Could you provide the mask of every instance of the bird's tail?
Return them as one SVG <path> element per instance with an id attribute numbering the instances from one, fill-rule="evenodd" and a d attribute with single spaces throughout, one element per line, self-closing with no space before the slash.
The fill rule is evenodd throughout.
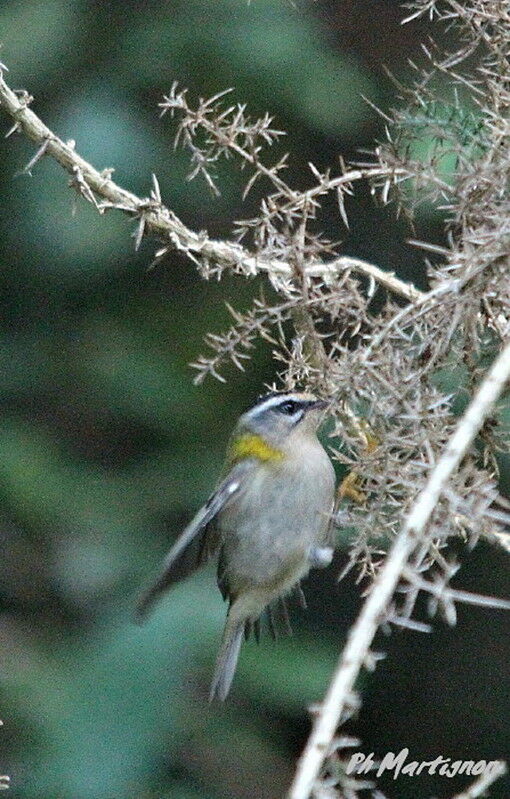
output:
<path id="1" fill-rule="evenodd" d="M 209 701 L 216 699 L 224 701 L 229 692 L 235 672 L 242 642 L 246 618 L 239 619 L 238 616 L 230 611 L 227 617 L 220 646 L 217 657 L 213 678 L 210 689 L 209 697 Z"/>

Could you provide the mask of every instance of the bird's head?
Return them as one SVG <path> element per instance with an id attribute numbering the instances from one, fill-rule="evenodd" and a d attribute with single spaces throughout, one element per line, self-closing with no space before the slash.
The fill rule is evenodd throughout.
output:
<path id="1" fill-rule="evenodd" d="M 232 455 L 237 459 L 241 457 L 256 457 L 263 461 L 281 458 L 289 448 L 316 436 L 316 431 L 324 417 L 324 410 L 330 405 L 327 401 L 318 399 L 311 393 L 291 392 L 274 392 L 261 396 L 253 406 L 240 417 L 232 442 Z"/>

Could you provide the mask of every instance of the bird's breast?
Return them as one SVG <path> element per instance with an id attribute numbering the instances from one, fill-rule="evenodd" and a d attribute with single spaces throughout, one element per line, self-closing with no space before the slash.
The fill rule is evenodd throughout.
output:
<path id="1" fill-rule="evenodd" d="M 277 464 L 269 463 L 258 466 L 247 486 L 218 517 L 218 525 L 224 544 L 224 554 L 230 582 L 248 582 L 259 584 L 276 581 L 290 571 L 295 573 L 292 579 L 297 580 L 308 571 L 308 554 L 310 547 L 323 544 L 326 540 L 334 498 L 334 471 L 328 456 L 321 447 L 304 458 L 288 460 L 284 459 Z"/>

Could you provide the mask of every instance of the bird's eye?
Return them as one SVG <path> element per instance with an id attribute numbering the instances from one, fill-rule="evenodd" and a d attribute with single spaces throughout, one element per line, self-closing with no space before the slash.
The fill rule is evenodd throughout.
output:
<path id="1" fill-rule="evenodd" d="M 280 405 L 279 408 L 280 411 L 288 415 L 292 415 L 295 413 L 299 406 L 297 402 L 292 400 L 287 400 Z"/>

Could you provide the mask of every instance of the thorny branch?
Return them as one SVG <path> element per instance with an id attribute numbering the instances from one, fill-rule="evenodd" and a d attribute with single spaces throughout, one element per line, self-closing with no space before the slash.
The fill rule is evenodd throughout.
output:
<path id="1" fill-rule="evenodd" d="M 193 231 L 186 227 L 176 215 L 162 204 L 156 179 L 149 198 L 141 198 L 123 188 L 112 180 L 112 169 L 98 171 L 77 153 L 74 141 L 64 142 L 49 129 L 29 107 L 33 99 L 25 91 L 15 92 L 8 86 L 0 69 L 0 106 L 15 122 L 7 135 L 17 132 L 22 132 L 38 145 L 38 150 L 25 169 L 28 173 L 43 155 L 50 155 L 72 176 L 71 185 L 102 213 L 111 208 L 115 208 L 140 221 L 142 233 L 154 235 L 174 248 L 185 253 L 194 260 L 198 259 L 248 276 L 263 272 L 286 280 L 292 275 L 292 267 L 288 262 L 273 258 L 261 257 L 232 242 L 215 241 L 203 233 Z M 418 289 L 400 280 L 396 276 L 360 259 L 343 256 L 325 262 L 313 262 L 306 265 L 308 277 L 321 277 L 328 282 L 332 282 L 345 271 L 353 270 L 378 283 L 390 291 L 411 301 L 419 297 L 421 293 Z M 351 176 L 353 180 L 363 176 L 359 170 Z"/>
<path id="2" fill-rule="evenodd" d="M 243 105 L 225 105 L 225 93 L 191 106 L 175 84 L 159 106 L 178 119 L 176 142 L 191 151 L 191 178 L 202 176 L 215 194 L 218 190 L 214 168 L 220 158 L 234 156 L 248 173 L 245 194 L 256 186 L 261 193 L 258 217 L 236 223 L 236 241 L 217 241 L 187 228 L 163 203 L 155 176 L 149 198 L 139 198 L 113 182 L 110 169 L 100 172 L 78 155 L 72 142 L 64 143 L 31 111 L 29 95 L 11 90 L 0 75 L 0 107 L 14 119 L 14 128 L 36 143 L 36 153 L 25 169 L 29 172 L 45 154 L 55 158 L 71 175 L 71 186 L 101 213 L 116 208 L 137 221 L 136 245 L 149 233 L 163 241 L 156 260 L 174 249 L 186 253 L 207 279 L 228 270 L 243 277 L 264 274 L 278 297 L 273 306 L 262 297 L 244 314 L 232 308 L 233 326 L 226 333 L 207 337 L 214 354 L 197 359 L 198 382 L 210 375 L 223 379 L 219 370 L 227 359 L 242 369 L 258 337 L 269 341 L 279 367 L 278 382 L 287 389 L 299 384 L 333 399 L 336 424 L 332 441 L 333 456 L 348 470 L 336 519 L 353 530 L 349 564 L 367 584 L 365 604 L 352 630 L 325 699 L 318 712 L 290 794 L 293 799 L 323 796 L 357 798 L 362 785 L 345 786 L 330 766 L 343 739 L 334 737 L 336 728 L 360 703 L 353 686 L 362 667 L 374 669 L 379 655 L 370 650 L 378 626 L 396 624 L 419 630 L 429 627 L 412 617 L 419 591 L 428 592 L 431 614 L 440 609 L 449 623 L 455 623 L 455 602 L 466 601 L 492 607 L 508 607 L 508 602 L 451 588 L 449 582 L 457 569 L 443 554 L 453 536 L 474 545 L 481 537 L 509 548 L 509 509 L 497 492 L 498 454 L 509 449 L 499 407 L 510 372 L 510 197 L 510 68 L 510 13 L 507 0 L 443 0 L 413 0 L 409 18 L 425 13 L 458 27 L 460 48 L 448 55 L 428 45 L 413 88 L 398 86 L 402 107 L 385 115 L 386 136 L 365 164 L 340 165 L 338 174 L 321 173 L 311 164 L 312 186 L 300 192 L 283 179 L 287 157 L 268 165 L 263 150 L 281 136 L 269 116 L 252 121 Z M 411 219 L 421 203 L 431 203 L 445 218 L 446 246 L 419 244 L 437 256 L 440 264 L 428 267 L 429 291 L 421 292 L 374 265 L 344 255 L 320 234 L 321 202 L 328 193 L 336 198 L 340 223 L 347 224 L 345 198 L 362 179 L 382 203 L 395 202 L 399 211 Z M 403 308 L 390 299 L 380 312 L 373 313 L 370 303 L 377 284 L 408 302 Z M 473 398 L 458 424 L 452 403 Z M 479 780 L 464 795 L 476 798 L 490 783 Z M 445 76 L 453 87 L 450 101 L 444 89 Z"/>
<path id="3" fill-rule="evenodd" d="M 367 658 L 375 634 L 380 624 L 384 622 L 388 604 L 406 568 L 407 562 L 413 552 L 422 542 L 426 526 L 438 502 L 439 497 L 453 472 L 458 466 L 504 388 L 510 377 L 510 341 L 492 366 L 448 443 L 443 454 L 432 471 L 423 489 L 410 509 L 403 528 L 393 544 L 356 622 L 351 629 L 337 669 L 316 719 L 306 747 L 300 760 L 294 781 L 289 793 L 289 799 L 307 799 L 310 795 L 325 759 L 327 758 L 336 729 L 352 702 L 352 694 L 355 680 Z"/>

